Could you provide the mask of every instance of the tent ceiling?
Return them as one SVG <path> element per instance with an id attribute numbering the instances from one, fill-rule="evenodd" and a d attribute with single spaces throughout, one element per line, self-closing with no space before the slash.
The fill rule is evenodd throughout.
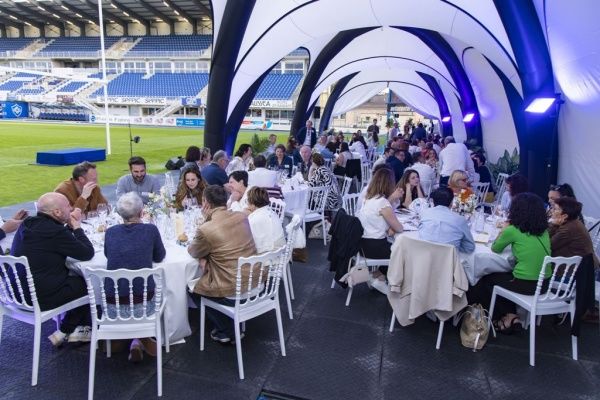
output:
<path id="1" fill-rule="evenodd" d="M 211 0 L 112 0 L 103 2 L 104 18 L 106 22 L 113 21 L 117 23 L 148 22 L 155 22 L 160 19 L 166 22 L 184 21 L 184 19 L 205 20 L 212 19 L 211 6 Z M 97 0 L 60 0 L 40 1 L 31 0 L 18 2 L 10 1 L 1 1 L 0 6 L 0 16 L 10 18 L 11 15 L 19 20 L 32 23 L 58 25 L 67 22 L 77 25 L 90 22 L 97 23 L 98 17 Z"/>

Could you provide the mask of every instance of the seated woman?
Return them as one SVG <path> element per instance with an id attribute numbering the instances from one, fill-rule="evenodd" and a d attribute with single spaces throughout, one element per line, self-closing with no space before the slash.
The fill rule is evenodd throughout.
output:
<path id="1" fill-rule="evenodd" d="M 560 185 L 554 185 L 550 186 L 548 193 L 548 202 L 550 207 L 554 206 L 555 200 L 561 198 L 571 198 L 576 200 L 576 196 L 575 196 L 573 188 L 569 184 L 565 183 Z"/>
<path id="2" fill-rule="evenodd" d="M 360 154 L 361 160 L 363 163 L 367 162 L 367 157 L 366 153 L 367 145 L 363 137 L 357 132 L 353 134 L 351 145 L 349 146 L 349 150 L 356 153 Z"/>
<path id="3" fill-rule="evenodd" d="M 284 145 L 280 144 L 276 146 L 274 155 L 270 156 L 268 160 L 268 168 L 271 169 L 283 170 L 287 171 L 287 176 L 291 178 L 291 173 L 293 165 L 293 159 L 286 154 L 286 150 Z"/>
<path id="4" fill-rule="evenodd" d="M 455 170 L 451 175 L 448 182 L 448 187 L 452 190 L 455 195 L 462 193 L 467 193 L 464 195 L 469 195 L 473 193 L 473 190 L 469 186 L 468 180 L 468 176 L 465 171 L 459 170 Z"/>
<path id="5" fill-rule="evenodd" d="M 387 239 L 388 236 L 404 231 L 402 225 L 395 216 L 392 205 L 403 195 L 403 190 L 399 187 L 395 187 L 395 180 L 393 170 L 386 168 L 380 168 L 373 176 L 369 184 L 366 195 L 358 216 L 363 227 L 364 231 L 361 241 L 361 252 L 366 258 L 381 259 L 389 259 L 391 252 L 391 244 Z"/>
<path id="6" fill-rule="evenodd" d="M 264 188 L 258 187 L 253 187 L 248 190 L 247 200 L 249 213 L 248 219 L 256 248 L 258 254 L 278 249 L 286 243 L 282 224 L 278 216 L 271 209 L 268 193 Z"/>
<path id="7" fill-rule="evenodd" d="M 479 183 L 489 183 L 489 188 L 485 199 L 483 200 L 488 203 L 493 202 L 495 196 L 496 190 L 491 172 L 486 164 L 486 159 L 484 155 L 480 153 L 476 153 L 472 155 L 472 159 L 474 163 L 474 168 L 476 173 L 479 174 Z"/>
<path id="8" fill-rule="evenodd" d="M 226 168 L 227 175 L 235 171 L 248 171 L 252 162 L 252 146 L 248 144 L 241 144 L 235 154 L 233 158 Z"/>
<path id="9" fill-rule="evenodd" d="M 506 211 L 510 209 L 511 202 L 514 197 L 521 193 L 527 192 L 529 189 L 528 181 L 525 176 L 517 172 L 505 179 L 506 190 L 503 194 L 500 202 L 501 210 Z"/>
<path id="10" fill-rule="evenodd" d="M 141 219 L 143 203 L 140 197 L 134 192 L 129 192 L 119 198 L 117 205 L 117 212 L 123 219 L 123 224 L 110 227 L 105 234 L 104 253 L 107 259 L 107 270 L 152 268 L 154 262 L 160 262 L 165 258 L 166 252 L 161 239 L 159 231 L 155 225 L 142 223 Z M 118 286 L 120 316 L 126 318 L 132 314 L 137 317 L 143 315 L 143 284 L 140 280 L 133 282 L 134 305 L 132 310 L 129 305 L 129 287 L 126 281 L 119 281 Z M 138 362 L 142 360 L 144 351 L 152 356 L 156 355 L 156 342 L 149 338 L 133 339 L 130 348 L 129 361 Z M 115 302 L 115 288 L 111 285 L 107 285 L 106 290 L 108 306 L 107 313 L 114 317 L 117 313 Z M 150 316 L 154 311 L 154 303 L 152 299 L 154 288 L 154 282 L 150 277 L 148 281 L 146 314 Z"/>
<path id="11" fill-rule="evenodd" d="M 401 202 L 401 207 L 408 208 L 412 202 L 414 200 L 418 198 L 425 198 L 423 190 L 420 184 L 420 177 L 417 171 L 412 169 L 406 169 L 404 172 L 402 177 L 398 183 L 398 187 L 402 188 L 404 193 L 400 200 Z"/>
<path id="12" fill-rule="evenodd" d="M 230 195 L 227 204 L 228 209 L 232 211 L 239 211 L 248 213 L 247 207 L 248 205 L 247 199 L 248 193 L 248 180 L 249 176 L 247 171 L 235 171 L 230 174 L 228 183 L 224 186 L 226 190 Z"/>
<path id="13" fill-rule="evenodd" d="M 179 211 L 194 206 L 202 206 L 202 193 L 207 185 L 197 167 L 189 167 L 183 170 L 180 178 L 175 197 L 175 208 Z"/>
<path id="14" fill-rule="evenodd" d="M 333 175 L 330 169 L 325 166 L 325 161 L 322 155 L 318 153 L 314 153 L 311 158 L 312 162 L 307 182 L 310 187 L 329 187 L 329 190 L 326 202 L 325 209 L 329 211 L 337 210 L 340 207 L 341 199 L 337 182 L 332 175 Z"/>
<path id="15" fill-rule="evenodd" d="M 353 159 L 353 156 L 349 149 L 348 143 L 342 142 L 339 147 L 339 152 L 338 156 L 335 161 L 336 166 L 334 172 L 336 175 L 345 176 L 346 165 L 348 160 Z"/>
<path id="16" fill-rule="evenodd" d="M 198 163 L 199 167 L 200 171 L 201 170 L 206 166 L 210 164 L 212 160 L 211 150 L 209 148 L 205 147 L 201 149 L 200 150 L 200 159 Z"/>
<path id="17" fill-rule="evenodd" d="M 199 147 L 195 146 L 189 146 L 186 152 L 185 159 L 185 163 L 180 169 L 181 173 L 183 173 L 183 170 L 191 167 L 195 167 L 199 168 L 201 159 L 201 151 Z"/>
<path id="18" fill-rule="evenodd" d="M 521 294 L 534 295 L 545 255 L 549 257 L 551 248 L 545 209 L 542 199 L 532 193 L 522 193 L 514 197 L 509 211 L 508 224 L 500 233 L 492 245 L 492 251 L 500 253 L 510 244 L 513 255 L 517 261 L 512 272 L 493 273 L 482 278 L 474 287 L 470 288 L 467 294 L 469 303 L 481 303 L 485 308 L 489 307 L 494 286 L 496 285 Z M 515 304 L 501 297 L 497 297 L 493 318 L 497 322 L 498 330 L 503 333 L 509 334 L 516 330 L 522 329 L 522 324 L 516 312 Z M 542 293 L 546 292 L 551 271 L 550 266 L 546 266 L 544 283 L 542 289 Z"/>

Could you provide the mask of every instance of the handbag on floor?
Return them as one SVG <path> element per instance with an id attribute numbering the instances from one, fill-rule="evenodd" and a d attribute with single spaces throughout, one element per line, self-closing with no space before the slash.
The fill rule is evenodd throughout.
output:
<path id="1" fill-rule="evenodd" d="M 482 349 L 486 343 L 489 335 L 489 315 L 487 310 L 485 310 L 481 304 L 474 304 L 468 306 L 466 310 L 459 319 L 462 318 L 462 324 L 460 330 L 460 336 L 462 345 L 473 350 L 475 352 Z"/>

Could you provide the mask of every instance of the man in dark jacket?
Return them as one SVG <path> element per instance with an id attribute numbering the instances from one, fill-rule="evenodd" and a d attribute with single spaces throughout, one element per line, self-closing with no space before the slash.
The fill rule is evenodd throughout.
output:
<path id="1" fill-rule="evenodd" d="M 36 294 L 42 311 L 59 307 L 71 301 L 87 295 L 86 283 L 81 276 L 70 276 L 65 264 L 67 257 L 85 261 L 92 259 L 94 255 L 93 246 L 81 228 L 81 213 L 79 209 L 73 210 L 65 196 L 59 193 L 46 193 L 37 201 L 38 211 L 36 216 L 26 218 L 16 232 L 12 247 L 11 254 L 16 257 L 23 256 L 27 258 L 35 284 Z M 90 307 L 86 305 L 74 309 L 66 313 L 59 329 L 48 338 L 57 347 L 68 338 L 69 342 L 90 341 L 91 333 L 89 326 Z M 27 288 L 24 270 L 19 270 L 19 277 L 24 288 Z M 28 289 L 24 300 L 30 302 Z"/>
<path id="2" fill-rule="evenodd" d="M 316 144 L 317 140 L 317 136 L 316 131 L 313 127 L 313 123 L 311 120 L 307 120 L 306 125 L 297 132 L 296 137 L 297 142 L 299 146 L 305 145 L 311 148 Z"/>

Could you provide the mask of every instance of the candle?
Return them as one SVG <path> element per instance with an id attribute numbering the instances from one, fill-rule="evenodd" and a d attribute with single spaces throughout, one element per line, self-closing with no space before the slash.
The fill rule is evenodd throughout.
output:
<path id="1" fill-rule="evenodd" d="M 179 213 L 175 215 L 175 231 L 176 237 L 179 237 L 184 231 L 184 226 L 183 215 Z"/>

